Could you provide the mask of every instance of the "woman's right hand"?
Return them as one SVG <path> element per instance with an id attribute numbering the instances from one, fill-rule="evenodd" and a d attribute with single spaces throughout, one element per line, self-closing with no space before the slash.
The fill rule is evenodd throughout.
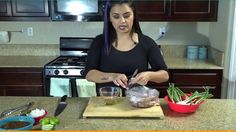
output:
<path id="1" fill-rule="evenodd" d="M 124 88 L 128 87 L 127 86 L 127 83 L 128 79 L 125 74 L 115 73 L 113 76 L 113 83 L 118 86 L 120 86 Z"/>

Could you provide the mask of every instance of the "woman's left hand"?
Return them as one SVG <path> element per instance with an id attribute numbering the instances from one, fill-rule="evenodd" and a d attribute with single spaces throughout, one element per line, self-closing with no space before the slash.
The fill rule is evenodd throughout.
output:
<path id="1" fill-rule="evenodd" d="M 142 73 L 138 73 L 135 77 L 136 78 L 132 79 L 132 83 L 136 83 L 142 85 L 146 85 L 150 79 L 149 72 L 140 72 Z"/>

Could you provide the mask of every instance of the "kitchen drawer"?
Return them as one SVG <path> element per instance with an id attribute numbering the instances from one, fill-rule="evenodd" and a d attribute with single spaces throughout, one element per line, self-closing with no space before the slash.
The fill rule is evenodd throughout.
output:
<path id="1" fill-rule="evenodd" d="M 183 92 L 188 93 L 190 93 L 196 91 L 200 92 L 204 92 L 205 90 L 203 86 L 181 86 L 179 87 Z M 210 93 L 213 93 L 215 95 L 217 88 L 217 86 L 208 86 Z"/>
<path id="2" fill-rule="evenodd" d="M 158 87 L 168 87 L 169 85 L 169 83 L 168 82 L 158 83 L 152 82 L 148 82 L 147 86 L 153 87 L 151 86 Z"/>
<path id="3" fill-rule="evenodd" d="M 0 86 L 0 91 L 3 91 L 1 92 L 0 93 L 0 95 L 15 96 L 43 96 L 43 90 L 42 92 L 43 86 L 41 85 L 30 85 L 32 86 L 26 85 L 22 85 L 18 86 Z"/>
<path id="4" fill-rule="evenodd" d="M 43 77 L 42 70 L 34 69 L 30 68 L 30 69 L 25 68 L 27 69 L 14 68 L 16 69 L 0 69 L 0 85 L 34 85 L 38 84 L 41 85 L 42 83 Z"/>
<path id="5" fill-rule="evenodd" d="M 217 73 L 173 73 L 172 78 L 173 76 L 172 82 L 176 84 L 177 85 L 216 85 L 218 80 L 218 78 Z"/>
<path id="6" fill-rule="evenodd" d="M 160 97 L 163 97 L 168 94 L 167 93 L 166 91 L 169 86 L 169 84 L 167 83 L 173 83 L 182 90 L 187 93 L 193 92 L 196 91 L 203 92 L 204 90 L 204 86 L 209 86 L 210 90 L 210 94 L 211 92 L 214 96 L 214 98 L 220 98 L 221 94 L 221 90 L 222 76 L 223 70 L 221 69 L 217 70 L 219 69 L 169 69 L 169 75 L 170 77 L 168 82 L 162 83 L 158 84 L 158 83 L 149 82 L 147 86 L 153 88 L 157 89 L 160 93 Z"/>
<path id="7" fill-rule="evenodd" d="M 43 87 L 44 89 L 43 82 L 43 68 L 16 68 L 12 67 L 14 68 L 0 68 L 0 96 L 43 96 Z"/>

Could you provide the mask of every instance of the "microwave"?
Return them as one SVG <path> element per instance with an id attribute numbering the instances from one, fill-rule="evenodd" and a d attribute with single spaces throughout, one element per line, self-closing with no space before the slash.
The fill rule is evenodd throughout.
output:
<path id="1" fill-rule="evenodd" d="M 103 20 L 103 16 L 104 2 L 103 0 L 50 0 L 50 4 L 51 20 L 54 21 L 99 21 Z"/>

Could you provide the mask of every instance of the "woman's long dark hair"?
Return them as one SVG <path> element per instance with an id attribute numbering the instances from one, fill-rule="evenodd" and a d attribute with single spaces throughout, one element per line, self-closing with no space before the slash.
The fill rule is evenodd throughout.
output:
<path id="1" fill-rule="evenodd" d="M 110 50 L 113 42 L 116 41 L 117 41 L 117 35 L 115 30 L 110 20 L 109 14 L 111 9 L 114 4 L 119 4 L 126 3 L 130 6 L 133 11 L 134 15 L 134 19 L 132 28 L 130 34 L 131 35 L 135 32 L 139 34 L 141 34 L 142 33 L 137 16 L 136 10 L 134 5 L 132 1 L 133 0 L 107 0 L 105 1 L 104 16 L 104 26 L 103 30 L 104 44 L 104 51 L 106 55 L 109 55 Z"/>

